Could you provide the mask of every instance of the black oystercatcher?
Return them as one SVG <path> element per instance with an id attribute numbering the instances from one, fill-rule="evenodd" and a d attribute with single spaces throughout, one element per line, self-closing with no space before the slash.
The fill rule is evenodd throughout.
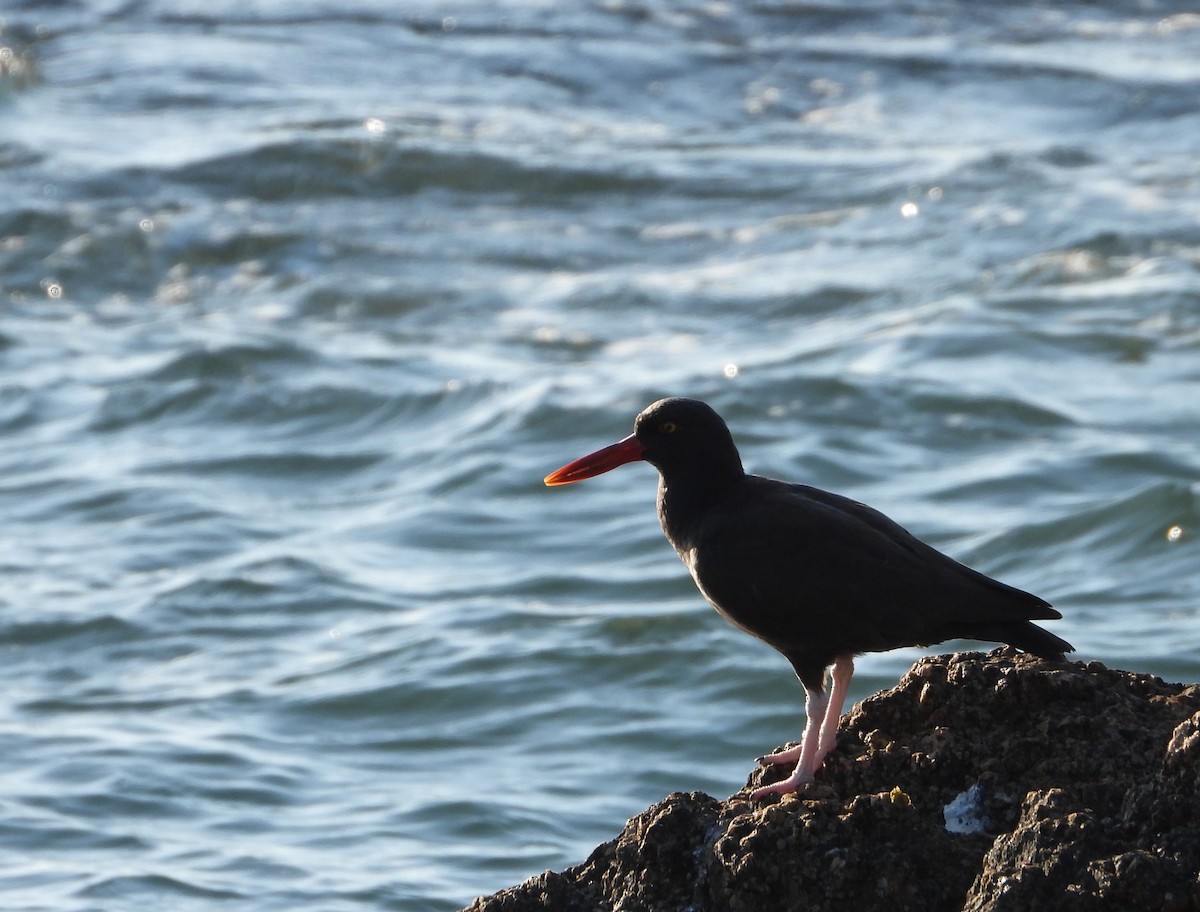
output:
<path id="1" fill-rule="evenodd" d="M 670 397 L 653 403 L 636 417 L 633 435 L 563 467 L 545 478 L 546 485 L 562 485 L 585 479 L 637 460 L 648 461 L 660 471 L 657 505 L 661 526 L 707 600 L 727 620 L 775 648 L 788 659 L 805 689 L 807 719 L 800 745 L 759 758 L 762 764 L 796 763 L 789 779 L 754 791 L 751 797 L 790 793 L 811 779 L 833 746 L 856 655 L 908 646 L 925 646 L 956 638 L 1003 642 L 1053 660 L 1074 649 L 1069 643 L 1029 622 L 1033 619 L 1057 619 L 1062 616 L 1041 598 L 992 579 L 940 553 L 879 512 L 853 500 L 814 488 L 746 474 L 729 430 L 719 415 L 703 401 Z M 827 695 L 823 681 L 831 665 L 832 688 Z"/>

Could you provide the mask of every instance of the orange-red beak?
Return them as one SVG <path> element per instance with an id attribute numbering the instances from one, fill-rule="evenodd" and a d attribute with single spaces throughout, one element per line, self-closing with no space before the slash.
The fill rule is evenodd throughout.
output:
<path id="1" fill-rule="evenodd" d="M 545 477 L 544 483 L 549 486 L 563 485 L 575 482 L 607 472 L 621 465 L 642 459 L 646 448 L 633 434 L 622 440 L 570 463 Z"/>

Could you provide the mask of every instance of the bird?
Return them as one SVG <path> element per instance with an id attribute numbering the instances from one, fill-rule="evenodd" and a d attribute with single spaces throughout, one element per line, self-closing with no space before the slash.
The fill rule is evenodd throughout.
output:
<path id="1" fill-rule="evenodd" d="M 789 662 L 804 689 L 806 719 L 800 743 L 757 758 L 761 766 L 793 765 L 787 779 L 751 791 L 751 800 L 792 793 L 811 782 L 836 743 L 837 728 L 858 655 L 964 639 L 1005 643 L 1049 660 L 1063 660 L 1073 646 L 1031 621 L 1061 619 L 1061 614 L 1040 597 L 991 578 L 938 551 L 877 510 L 853 499 L 809 486 L 746 473 L 728 425 L 712 407 L 697 399 L 673 397 L 654 402 L 637 415 L 632 435 L 565 465 L 543 479 L 549 487 L 571 484 L 639 460 L 658 469 L 657 512 L 661 527 L 706 600 L 729 622 L 777 650 Z"/>

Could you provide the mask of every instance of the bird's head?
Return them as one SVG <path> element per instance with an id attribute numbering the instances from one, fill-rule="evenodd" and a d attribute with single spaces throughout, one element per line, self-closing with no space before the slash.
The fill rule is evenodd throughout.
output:
<path id="1" fill-rule="evenodd" d="M 742 474 L 740 459 L 731 435 L 723 419 L 706 403 L 693 399 L 675 397 L 658 400 L 642 411 L 635 420 L 633 435 L 570 463 L 544 478 L 545 484 L 553 486 L 572 483 L 604 473 L 626 463 L 641 460 L 651 463 L 667 478 L 690 474 L 711 475 Z"/>

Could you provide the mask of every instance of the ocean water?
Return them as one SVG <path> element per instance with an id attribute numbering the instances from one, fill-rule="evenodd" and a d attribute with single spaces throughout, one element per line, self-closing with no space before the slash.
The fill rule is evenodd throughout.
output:
<path id="1" fill-rule="evenodd" d="M 648 804 L 675 790 L 736 791 L 759 754 L 799 734 L 802 692 L 779 656 L 727 626 L 703 603 L 655 524 L 653 469 L 639 464 L 567 489 L 544 488 L 547 471 L 628 433 L 634 413 L 663 394 L 704 397 L 728 418 L 750 470 L 830 488 L 871 503 L 955 557 L 1052 600 L 1080 657 L 1184 681 L 1200 678 L 1200 16 L 1186 3 L 982 4 L 963 2 L 429 2 L 15 1 L 0 13 L 0 907 L 13 912 L 112 910 L 449 910 L 538 872 L 575 863 Z M 921 651 L 904 650 L 862 659 L 853 699 L 891 685 Z"/>

